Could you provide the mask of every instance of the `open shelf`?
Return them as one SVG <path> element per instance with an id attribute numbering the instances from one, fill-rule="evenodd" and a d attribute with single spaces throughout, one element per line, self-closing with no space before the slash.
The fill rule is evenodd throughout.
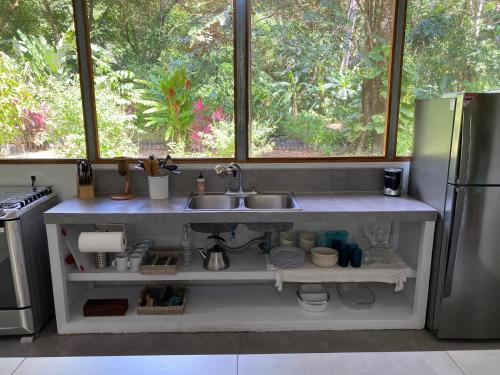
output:
<path id="1" fill-rule="evenodd" d="M 254 248 L 246 251 L 229 253 L 231 265 L 227 270 L 216 272 L 211 272 L 204 269 L 202 257 L 197 253 L 193 254 L 193 259 L 191 264 L 186 267 L 180 264 L 176 275 L 145 275 L 138 272 L 132 272 L 128 271 L 122 272 L 117 271 L 110 267 L 103 269 L 97 269 L 93 266 L 89 267 L 87 272 L 80 272 L 75 269 L 67 274 L 67 281 L 142 281 L 146 282 L 151 281 L 187 281 L 191 280 L 220 281 L 228 280 L 247 281 L 263 281 L 274 280 L 274 272 L 266 270 L 266 263 L 264 255 Z"/>
<path id="2" fill-rule="evenodd" d="M 88 289 L 70 306 L 70 320 L 60 327 L 60 333 L 114 333 L 137 332 L 189 332 L 212 331 L 269 331 L 292 330 L 325 330 L 422 328 L 421 323 L 414 317 L 412 304 L 403 293 L 395 293 L 390 285 L 370 284 L 376 295 L 376 301 L 371 310 L 353 310 L 340 303 L 334 284 L 329 285 L 331 300 L 326 311 L 318 313 L 306 312 L 299 307 L 295 297 L 296 286 L 285 287 L 280 295 L 271 284 L 249 285 L 219 285 L 215 287 L 210 285 L 189 286 L 190 292 L 184 315 L 137 315 L 137 300 L 142 286 L 97 287 Z M 129 298 L 129 310 L 125 316 L 105 317 L 84 317 L 82 311 L 83 305 L 88 298 Z"/>
<path id="3" fill-rule="evenodd" d="M 88 272 L 80 272 L 75 269 L 67 274 L 67 281 L 129 281 L 133 282 L 170 281 L 271 281 L 275 280 L 277 270 L 269 270 L 266 264 L 265 256 L 256 249 L 252 249 L 229 254 L 231 265 L 227 270 L 218 272 L 211 272 L 204 269 L 202 263 L 202 258 L 198 253 L 194 254 L 192 264 L 186 267 L 181 264 L 176 275 L 144 275 L 140 273 L 127 271 L 123 272 L 116 271 L 112 268 L 101 269 L 97 269 L 93 266 L 87 267 Z M 318 272 L 324 273 L 327 270 L 331 270 L 332 273 L 344 274 L 347 272 L 354 278 L 350 281 L 359 281 L 357 275 L 369 270 L 371 275 L 377 272 L 382 274 L 389 269 L 394 269 L 394 264 L 374 264 L 355 269 L 351 267 L 347 268 L 336 267 L 331 269 L 324 269 L 318 268 Z M 416 271 L 404 263 L 399 256 L 397 258 L 398 264 L 402 265 L 406 278 L 416 278 Z M 331 281 L 336 281 L 334 275 Z M 371 281 L 362 279 L 362 281 Z"/>

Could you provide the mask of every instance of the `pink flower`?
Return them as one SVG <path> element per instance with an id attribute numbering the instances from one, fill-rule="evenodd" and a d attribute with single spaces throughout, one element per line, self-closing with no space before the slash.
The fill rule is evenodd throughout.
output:
<path id="1" fill-rule="evenodd" d="M 211 134 L 212 132 L 212 128 L 210 124 L 208 124 L 204 126 L 203 131 L 204 134 Z"/>
<path id="2" fill-rule="evenodd" d="M 194 102 L 193 104 L 193 108 L 195 112 L 200 112 L 204 111 L 207 107 L 204 106 L 202 101 L 200 98 L 199 100 Z"/>
<path id="3" fill-rule="evenodd" d="M 224 121 L 226 116 L 222 107 L 218 106 L 220 107 L 215 108 L 217 109 L 213 112 L 212 116 L 212 120 L 215 121 Z"/>
<path id="4" fill-rule="evenodd" d="M 201 141 L 201 136 L 200 134 L 196 132 L 192 132 L 191 134 L 191 138 L 194 143 L 202 142 Z"/>

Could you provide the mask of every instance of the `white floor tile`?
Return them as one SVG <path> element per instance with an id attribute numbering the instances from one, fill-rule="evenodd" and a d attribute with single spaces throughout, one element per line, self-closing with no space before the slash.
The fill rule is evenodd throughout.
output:
<path id="1" fill-rule="evenodd" d="M 473 350 L 469 351 L 450 351 L 448 353 L 458 365 L 466 375 L 496 375 L 500 374 L 500 350 Z"/>
<path id="2" fill-rule="evenodd" d="M 326 375 L 330 374 L 343 375 L 463 375 L 448 355 L 444 352 L 405 352 L 401 353 L 341 353 L 307 354 L 261 355 L 240 355 L 238 359 L 238 375 L 265 375 L 269 374 L 276 375 Z"/>
<path id="3" fill-rule="evenodd" d="M 187 375 L 237 375 L 237 355 L 213 355 L 209 356 L 193 355 L 191 356 L 150 356 L 96 357 L 70 357 L 48 358 L 27 358 L 14 374 L 17 375 L 134 375 L 138 374 Z"/>
<path id="4" fill-rule="evenodd" d="M 20 365 L 24 358 L 0 358 L 0 374 L 3 375 L 9 375 L 13 374 L 15 369 Z"/>

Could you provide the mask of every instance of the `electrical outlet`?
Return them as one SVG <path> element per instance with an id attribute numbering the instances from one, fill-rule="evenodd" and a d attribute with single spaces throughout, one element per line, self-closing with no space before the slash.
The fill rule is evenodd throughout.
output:
<path id="1" fill-rule="evenodd" d="M 45 181 L 45 176 L 43 172 L 42 172 L 36 171 L 38 172 L 33 172 L 29 173 L 28 180 L 30 184 L 31 182 L 31 176 L 35 176 L 36 178 L 35 185 L 39 186 L 43 184 Z"/>

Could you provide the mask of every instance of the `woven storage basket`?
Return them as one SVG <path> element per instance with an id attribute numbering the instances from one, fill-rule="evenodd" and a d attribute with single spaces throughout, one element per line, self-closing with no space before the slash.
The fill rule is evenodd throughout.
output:
<path id="1" fill-rule="evenodd" d="M 144 288 L 141 292 L 137 313 L 140 315 L 180 315 L 184 314 L 187 302 L 188 294 L 188 289 L 185 287 L 181 287 L 177 286 L 173 288 L 179 289 L 180 288 L 184 289 L 184 295 L 182 305 L 176 306 L 141 306 L 142 301 L 144 300 L 144 294 L 148 288 L 152 288 L 153 287 Z"/>

